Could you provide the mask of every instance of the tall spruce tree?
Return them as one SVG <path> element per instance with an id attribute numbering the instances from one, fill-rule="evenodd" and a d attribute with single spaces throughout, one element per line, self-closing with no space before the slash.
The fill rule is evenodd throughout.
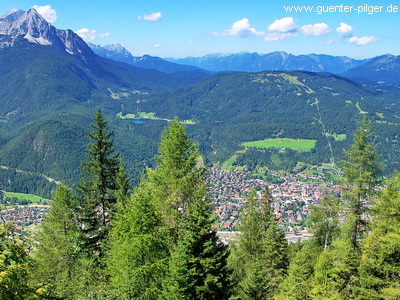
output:
<path id="1" fill-rule="evenodd" d="M 213 221 L 212 214 L 212 209 L 203 192 L 198 199 L 192 199 L 192 209 L 187 213 L 178 244 L 173 248 L 171 258 L 169 264 L 169 271 L 164 281 L 164 291 L 161 299 L 197 299 L 201 300 L 224 299 L 228 299 L 230 295 L 230 273 L 227 266 L 228 249 L 226 245 L 219 241 L 216 231 L 210 228 Z"/>
<path id="2" fill-rule="evenodd" d="M 113 133 L 109 133 L 109 128 L 108 123 L 99 109 L 94 116 L 95 123 L 90 126 L 94 130 L 89 133 L 90 141 L 86 155 L 87 161 L 82 164 L 82 170 L 83 176 L 77 190 L 80 202 L 79 208 L 80 230 L 81 232 L 79 248 L 90 257 L 97 258 L 103 258 L 105 251 L 105 244 L 111 225 L 111 218 L 116 205 L 117 175 L 119 170 L 120 158 L 115 154 L 114 147 Z"/>
<path id="3" fill-rule="evenodd" d="M 147 175 L 149 183 L 153 188 L 153 197 L 156 208 L 160 213 L 163 224 L 170 229 L 172 243 L 176 243 L 178 236 L 177 234 L 184 220 L 182 211 L 188 212 L 191 208 L 193 199 L 197 199 L 199 190 L 201 194 L 204 187 L 204 177 L 205 171 L 204 167 L 198 165 L 200 156 L 197 144 L 189 139 L 186 131 L 186 127 L 182 125 L 175 119 L 165 129 L 162 134 L 159 149 L 159 153 L 156 158 L 157 164 L 155 170 L 148 170 Z"/>
<path id="4" fill-rule="evenodd" d="M 288 246 L 283 232 L 278 226 L 276 221 L 273 216 L 271 206 L 273 199 L 268 187 L 260 199 L 257 196 L 254 191 L 247 198 L 248 202 L 242 211 L 240 219 L 241 223 L 239 228 L 240 232 L 236 241 L 232 247 L 232 254 L 231 263 L 233 270 L 233 277 L 238 280 L 237 284 L 236 293 L 243 299 L 265 299 L 272 298 L 276 293 L 279 285 L 282 281 L 286 273 L 288 265 Z"/>
<path id="5" fill-rule="evenodd" d="M 375 146 L 372 142 L 371 123 L 365 116 L 360 123 L 357 129 L 354 133 L 353 142 L 349 150 L 345 151 L 348 160 L 344 162 L 344 173 L 346 177 L 346 181 L 343 190 L 343 196 L 347 201 L 349 209 L 348 214 L 353 215 L 352 219 L 354 220 L 352 235 L 353 248 L 359 253 L 359 245 L 367 226 L 365 219 L 366 207 L 365 203 L 372 200 L 372 196 L 375 195 L 375 189 L 380 182 L 379 176 L 382 171 L 381 164 L 376 161 L 379 157 L 375 149 Z"/>
<path id="6" fill-rule="evenodd" d="M 159 213 L 164 227 L 169 233 L 168 241 L 170 254 L 169 261 L 169 269 L 163 281 L 164 285 L 163 297 L 169 299 L 223 299 L 227 297 L 229 288 L 226 273 L 227 248 L 218 241 L 215 231 L 211 230 L 212 219 L 211 214 L 211 208 L 206 196 L 205 169 L 198 164 L 200 156 L 197 144 L 190 140 L 186 131 L 186 127 L 182 125 L 175 118 L 164 131 L 162 135 L 157 158 L 158 165 L 154 171 L 148 171 L 149 182 L 153 189 L 154 202 Z"/>

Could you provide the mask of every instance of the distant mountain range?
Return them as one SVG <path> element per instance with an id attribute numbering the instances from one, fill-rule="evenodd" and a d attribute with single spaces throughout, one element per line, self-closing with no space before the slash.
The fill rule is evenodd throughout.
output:
<path id="1" fill-rule="evenodd" d="M 90 47 L 71 30 L 58 30 L 33 10 L 26 11 L 14 10 L 0 17 L 0 189 L 34 192 L 47 197 L 50 192 L 44 175 L 67 184 L 74 184 L 79 176 L 79 163 L 85 159 L 84 152 L 93 112 L 99 108 L 105 113 L 115 136 L 117 150 L 121 152 L 131 176 L 137 179 L 144 167 L 152 165 L 160 134 L 167 121 L 176 117 L 187 121 L 189 134 L 197 140 L 206 163 L 222 163 L 230 158 L 255 166 L 260 163 L 276 168 L 289 168 L 291 163 L 302 161 L 313 163 L 329 162 L 342 156 L 342 150 L 348 146 L 357 121 L 365 114 L 371 119 L 384 160 L 390 169 L 399 168 L 400 147 L 397 141 L 400 116 L 398 96 L 390 93 L 373 90 L 347 79 L 329 73 L 334 71 L 366 80 L 380 80 L 383 76 L 391 77 L 395 83 L 399 70 L 397 57 L 385 56 L 364 61 L 313 55 L 296 57 L 279 52 L 270 55 L 270 63 L 275 62 L 286 67 L 303 66 L 303 71 L 282 71 L 232 72 L 213 74 L 196 66 L 192 67 L 150 56 L 134 57 L 120 46 Z M 274 153 L 270 151 L 244 150 L 242 142 L 281 137 L 311 139 L 316 140 L 316 146 L 312 152 L 298 152 Z M 256 54 L 231 55 L 231 67 L 235 65 L 235 57 L 247 57 L 248 66 Z M 128 60 L 130 64 L 116 60 Z M 310 73 L 308 68 L 319 72 Z M 148 117 L 139 119 L 144 114 Z"/>
<path id="2" fill-rule="evenodd" d="M 168 58 L 167 60 L 172 62 L 196 66 L 213 72 L 229 71 L 256 72 L 268 70 L 291 71 L 304 71 L 320 73 L 331 73 L 364 83 L 379 82 L 389 84 L 400 84 L 400 56 L 394 56 L 389 54 L 362 60 L 357 60 L 343 56 L 338 57 L 336 56 L 311 54 L 307 55 L 300 55 L 296 56 L 285 52 L 274 52 L 267 54 L 261 55 L 257 53 L 246 53 L 230 54 L 225 55 L 219 54 L 213 54 L 200 57 L 190 57 L 179 59 Z"/>
<path id="3" fill-rule="evenodd" d="M 344 77 L 356 79 L 361 79 L 368 80 L 376 82 L 383 82 L 389 84 L 400 84 L 400 56 L 396 56 L 387 54 L 373 58 L 358 66 L 347 70 L 347 71 L 342 74 Z"/>
<path id="4" fill-rule="evenodd" d="M 127 49 L 123 47 L 119 44 L 115 44 L 102 46 L 91 44 L 93 43 L 87 43 L 95 53 L 100 56 L 129 64 L 140 68 L 156 70 L 166 73 L 180 73 L 184 76 L 188 72 L 201 74 L 208 75 L 212 73 L 193 66 L 179 64 L 167 61 L 160 58 L 148 55 L 145 55 L 141 57 L 134 57 Z"/>
<path id="5" fill-rule="evenodd" d="M 267 54 L 250 53 L 246 52 L 233 54 L 211 54 L 201 57 L 173 58 L 167 58 L 163 59 L 146 55 L 139 57 L 135 57 L 126 49 L 119 44 L 113 45 L 107 45 L 103 47 L 97 45 L 89 44 L 93 51 L 98 55 L 147 69 L 153 69 L 168 73 L 172 73 L 182 71 L 206 70 L 210 72 L 257 72 L 270 70 L 273 71 L 303 71 L 319 73 L 330 73 L 338 75 L 372 86 L 376 83 L 393 85 L 394 84 L 400 84 L 400 56 L 395 56 L 388 54 L 368 59 L 358 60 L 343 56 L 317 55 L 318 54 L 300 55 L 296 56 L 285 52 L 278 51 Z"/>
<path id="6" fill-rule="evenodd" d="M 314 72 L 327 72 L 335 74 L 339 74 L 364 63 L 366 60 L 355 60 L 348 57 L 338 57 L 326 55 L 318 55 L 314 54 L 306 55 L 300 55 L 296 56 L 285 52 L 274 52 L 267 54 L 261 55 L 257 53 L 252 53 L 244 52 L 235 54 L 212 54 L 201 57 L 190 57 L 179 59 L 168 58 L 169 61 L 182 64 L 193 65 L 208 70 L 217 72 L 228 71 L 256 72 L 269 70 L 290 71 L 296 70 Z"/>

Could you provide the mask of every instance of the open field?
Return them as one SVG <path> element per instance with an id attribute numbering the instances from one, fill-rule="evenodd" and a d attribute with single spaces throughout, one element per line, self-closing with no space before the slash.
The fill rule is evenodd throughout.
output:
<path id="1" fill-rule="evenodd" d="M 235 152 L 235 154 L 231 156 L 228 160 L 223 163 L 222 168 L 224 170 L 228 172 L 232 170 L 233 165 L 236 161 L 239 156 L 239 154 L 242 154 L 246 152 L 246 148 L 245 150 L 240 150 Z"/>
<path id="2" fill-rule="evenodd" d="M 27 194 L 10 192 L 3 191 L 4 194 L 9 198 L 13 198 L 24 199 L 32 202 L 33 203 L 38 203 L 41 201 L 47 201 L 49 200 L 38 196 L 36 196 L 31 194 Z"/>
<path id="3" fill-rule="evenodd" d="M 246 142 L 242 144 L 245 147 L 250 147 L 263 149 L 272 148 L 289 148 L 294 150 L 299 151 L 307 152 L 314 148 L 317 140 L 300 139 L 280 138 L 275 138 L 273 139 L 267 139 L 260 141 Z"/>
<path id="4" fill-rule="evenodd" d="M 120 112 L 116 115 L 121 119 L 143 119 L 156 120 L 160 120 L 170 122 L 173 120 L 169 119 L 156 117 L 154 112 L 139 112 L 136 114 L 131 114 L 129 113 L 125 115 L 122 114 L 122 112 Z M 191 125 L 196 124 L 196 122 L 192 120 L 180 120 L 179 122 L 182 124 Z"/>

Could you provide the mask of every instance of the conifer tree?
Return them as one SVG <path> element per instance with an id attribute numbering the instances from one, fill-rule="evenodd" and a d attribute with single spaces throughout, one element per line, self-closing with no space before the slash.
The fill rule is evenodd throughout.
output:
<path id="1" fill-rule="evenodd" d="M 290 261 L 287 274 L 284 280 L 279 286 L 277 296 L 273 299 L 282 300 L 303 300 L 312 299 L 310 293 L 312 280 L 314 272 L 314 267 L 318 257 L 322 251 L 322 247 L 313 239 L 304 242 L 299 250 Z"/>
<path id="2" fill-rule="evenodd" d="M 33 256 L 36 264 L 34 275 L 35 280 L 39 281 L 43 288 L 43 292 L 48 296 L 63 297 L 71 293 L 71 288 L 70 284 L 76 270 L 77 256 L 77 239 L 78 235 L 76 217 L 76 205 L 72 191 L 63 185 L 59 185 L 56 190 L 52 199 L 51 207 L 45 221 L 42 225 L 38 238 L 39 243 L 36 251 Z"/>
<path id="3" fill-rule="evenodd" d="M 312 281 L 312 287 L 311 294 L 313 299 L 353 299 L 354 291 L 357 279 L 357 270 L 359 259 L 357 253 L 353 246 L 352 233 L 354 229 L 353 226 L 355 221 L 352 214 L 347 219 L 341 226 L 339 235 L 328 249 L 322 252 L 318 258 L 314 270 L 314 275 Z"/>
<path id="4" fill-rule="evenodd" d="M 375 149 L 375 145 L 371 141 L 372 137 L 371 128 L 371 123 L 365 116 L 354 133 L 354 141 L 349 150 L 345 151 L 348 160 L 343 162 L 346 179 L 345 185 L 343 191 L 343 196 L 348 202 L 349 209 L 348 214 L 353 215 L 354 221 L 352 235 L 353 248 L 359 252 L 359 243 L 363 237 L 366 227 L 365 216 L 366 210 L 365 201 L 371 201 L 372 197 L 375 193 L 375 189 L 380 182 L 379 176 L 382 171 L 382 166 L 376 161 L 379 157 Z"/>
<path id="5" fill-rule="evenodd" d="M 228 254 L 225 246 L 218 242 L 216 232 L 211 230 L 211 208 L 206 199 L 206 187 L 204 179 L 204 168 L 197 166 L 199 152 L 196 144 L 189 140 L 185 127 L 174 119 L 163 133 L 159 147 L 160 153 L 157 158 L 158 164 L 155 170 L 148 169 L 140 184 L 123 210 L 118 213 L 115 227 L 112 229 L 109 268 L 112 277 L 111 282 L 119 297 L 143 299 L 156 299 L 160 296 L 169 299 L 225 299 L 229 289 L 227 282 L 226 259 Z M 161 281 L 163 290 L 161 294 Z"/>
<path id="6" fill-rule="evenodd" d="M 396 172 L 388 183 L 377 203 L 373 208 L 372 213 L 372 231 L 362 244 L 362 253 L 359 271 L 360 275 L 360 287 L 358 295 L 359 299 L 400 299 L 400 174 Z"/>
<path id="7" fill-rule="evenodd" d="M 80 205 L 79 206 L 80 230 L 81 232 L 79 248 L 90 257 L 100 258 L 104 257 L 105 249 L 105 242 L 111 227 L 111 218 L 116 205 L 117 175 L 119 170 L 120 158 L 114 152 L 114 141 L 112 137 L 113 133 L 109 133 L 108 123 L 99 109 L 95 114 L 94 119 L 95 123 L 91 125 L 93 131 L 89 133 L 90 141 L 86 156 L 87 162 L 82 163 L 82 170 L 83 176 L 77 190 L 79 194 Z"/>
<path id="8" fill-rule="evenodd" d="M 149 182 L 153 187 L 154 204 L 160 213 L 163 224 L 170 229 L 172 243 L 176 243 L 178 238 L 177 234 L 183 222 L 182 214 L 183 210 L 187 213 L 190 209 L 193 200 L 198 198 L 198 193 L 203 193 L 205 168 L 197 165 L 200 154 L 196 143 L 190 140 L 186 131 L 186 127 L 182 125 L 175 118 L 163 132 L 159 148 L 159 154 L 156 158 L 157 166 L 154 170 L 148 170 L 147 175 Z"/>
<path id="9" fill-rule="evenodd" d="M 233 277 L 238 280 L 236 293 L 240 295 L 241 299 L 265 299 L 273 297 L 276 294 L 278 286 L 285 276 L 288 264 L 288 246 L 282 230 L 278 227 L 271 210 L 271 205 L 273 201 L 272 197 L 268 187 L 259 201 L 254 192 L 247 197 L 248 202 L 246 206 L 242 211 L 240 220 L 241 224 L 239 228 L 240 233 L 235 244 L 233 243 L 231 264 L 233 269 Z"/>
<path id="10" fill-rule="evenodd" d="M 111 230 L 110 251 L 108 266 L 111 277 L 111 284 L 119 299 L 156 299 L 160 293 L 161 289 L 161 279 L 163 278 L 167 264 L 168 253 L 165 239 L 166 233 L 161 223 L 161 218 L 159 214 L 152 203 L 152 191 L 148 186 L 145 178 L 143 178 L 141 183 L 127 202 L 124 208 L 117 214 L 115 224 Z"/>
<path id="11" fill-rule="evenodd" d="M 227 259 L 228 255 L 227 246 L 219 241 L 216 231 L 210 228 L 214 219 L 211 216 L 212 210 L 210 205 L 204 196 L 197 199 L 192 199 L 192 208 L 186 216 L 181 235 L 177 245 L 172 251 L 172 255 L 169 265 L 169 271 L 164 281 L 164 291 L 162 297 L 164 299 L 197 299 L 201 300 L 222 299 L 229 299 L 230 291 L 229 271 L 227 267 Z"/>

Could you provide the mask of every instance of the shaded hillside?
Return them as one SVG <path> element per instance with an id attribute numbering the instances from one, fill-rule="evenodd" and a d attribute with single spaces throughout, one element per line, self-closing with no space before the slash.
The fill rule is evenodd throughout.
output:
<path id="1" fill-rule="evenodd" d="M 361 65 L 357 67 L 347 70 L 343 75 L 350 78 L 354 78 L 358 80 L 368 80 L 376 82 L 383 82 L 389 84 L 400 84 L 400 56 L 388 55 L 381 55 L 383 56 L 376 57 Z"/>
<path id="2" fill-rule="evenodd" d="M 225 161 L 238 150 L 243 150 L 242 142 L 260 140 L 268 138 L 284 137 L 298 139 L 317 139 L 317 145 L 311 152 L 302 154 L 305 160 L 311 163 L 329 162 L 342 157 L 342 151 L 349 143 L 356 124 L 365 114 L 375 122 L 373 126 L 378 136 L 379 147 L 391 168 L 399 167 L 399 163 L 393 155 L 398 152 L 397 134 L 400 122 L 399 103 L 393 94 L 373 92 L 354 82 L 335 76 L 322 76 L 311 73 L 294 72 L 290 73 L 274 72 L 264 72 L 260 73 L 245 73 L 219 74 L 186 88 L 160 95 L 149 96 L 146 100 L 131 106 L 131 110 L 154 112 L 160 117 L 171 118 L 178 115 L 180 119 L 192 121 L 197 124 L 188 127 L 198 138 L 207 158 L 211 161 Z M 124 105 L 124 113 L 128 113 L 129 105 Z"/>

